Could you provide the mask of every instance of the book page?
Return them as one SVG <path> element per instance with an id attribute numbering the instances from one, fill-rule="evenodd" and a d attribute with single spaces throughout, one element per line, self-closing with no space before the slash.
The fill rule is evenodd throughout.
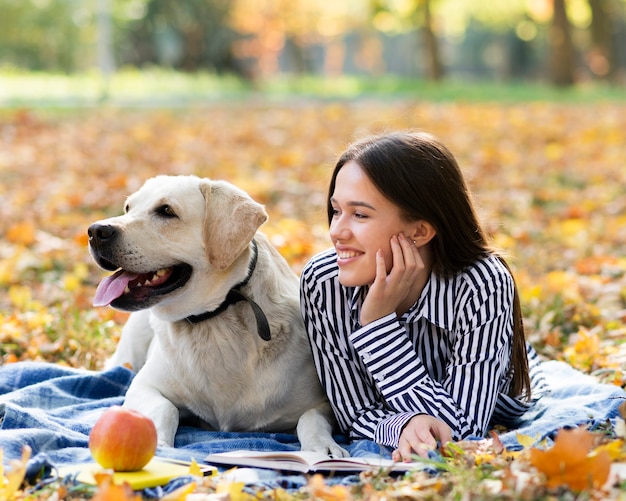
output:
<path id="1" fill-rule="evenodd" d="M 309 451 L 281 451 L 271 452 L 238 450 L 221 453 L 211 454 L 203 458 L 205 462 L 212 463 L 283 470 L 298 471 L 303 473 L 317 471 L 356 471 L 386 469 L 393 471 L 406 471 L 425 468 L 422 463 L 397 463 L 389 459 L 372 457 L 359 457 L 333 458 L 326 455 Z"/>
<path id="2" fill-rule="evenodd" d="M 236 450 L 208 456 L 217 456 L 225 458 L 242 458 L 267 460 L 292 461 L 311 466 L 319 462 L 331 459 L 328 455 L 309 451 L 270 451 Z"/>

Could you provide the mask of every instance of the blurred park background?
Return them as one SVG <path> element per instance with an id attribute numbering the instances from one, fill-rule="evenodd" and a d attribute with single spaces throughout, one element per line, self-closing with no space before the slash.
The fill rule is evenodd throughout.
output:
<path id="1" fill-rule="evenodd" d="M 462 82 L 467 89 L 482 81 L 485 97 L 492 91 L 484 82 L 507 84 L 521 95 L 540 88 L 596 87 L 604 89 L 610 98 L 622 96 L 626 78 L 626 0 L 293 0 L 0 0 L 0 104 L 14 104 L 49 97 L 75 102 L 164 94 L 172 98 L 199 98 L 253 91 L 276 91 L 315 92 L 328 95 L 351 96 L 364 92 L 425 92 L 427 97 L 433 88 L 463 95 L 453 83 Z"/>

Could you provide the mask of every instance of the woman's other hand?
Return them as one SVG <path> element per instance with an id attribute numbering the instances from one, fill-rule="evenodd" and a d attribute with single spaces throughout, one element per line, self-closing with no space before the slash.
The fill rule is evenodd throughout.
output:
<path id="1" fill-rule="evenodd" d="M 399 438 L 398 448 L 392 452 L 392 456 L 393 460 L 399 462 L 412 462 L 412 456 L 416 454 L 424 458 L 428 457 L 428 451 L 437 449 L 437 442 L 444 444 L 452 440 L 451 428 L 442 421 L 432 416 L 425 414 L 421 414 L 413 417 L 405 426 Z"/>

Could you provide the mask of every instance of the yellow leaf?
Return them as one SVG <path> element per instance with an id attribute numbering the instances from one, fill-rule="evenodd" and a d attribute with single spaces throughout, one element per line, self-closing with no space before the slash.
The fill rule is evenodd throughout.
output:
<path id="1" fill-rule="evenodd" d="M 491 463 L 495 458 L 496 457 L 494 454 L 490 453 L 480 453 L 475 455 L 474 460 L 476 465 L 487 464 Z"/>
<path id="2" fill-rule="evenodd" d="M 32 301 L 32 296 L 31 291 L 28 287 L 15 285 L 9 288 L 9 298 L 14 306 L 19 309 L 24 310 L 30 309 L 30 304 Z"/>
<path id="3" fill-rule="evenodd" d="M 540 436 L 531 437 L 531 436 L 519 433 L 516 433 L 516 437 L 518 442 L 522 447 L 527 449 L 532 447 L 537 441 L 539 437 Z"/>
<path id="4" fill-rule="evenodd" d="M 558 142 L 553 141 L 546 144 L 545 149 L 545 154 L 547 158 L 551 161 L 555 161 L 562 157 L 564 153 L 564 149 L 563 145 Z"/>
<path id="5" fill-rule="evenodd" d="M 88 268 L 85 263 L 77 263 L 73 268 L 72 273 L 66 273 L 63 280 L 65 289 L 72 292 L 76 291 L 87 277 L 89 273 Z"/>
<path id="6" fill-rule="evenodd" d="M 31 455 L 31 448 L 25 445 L 22 449 L 22 453 L 21 460 L 12 460 L 9 462 L 10 470 L 5 472 L 3 464 L 3 456 L 2 449 L 0 449 L 0 500 L 5 501 L 13 499 L 24 479 L 27 463 Z"/>
<path id="7" fill-rule="evenodd" d="M 561 292 L 573 286 L 576 278 L 569 273 L 565 271 L 555 270 L 557 271 L 550 271 L 545 277 L 547 284 L 549 292 Z"/>
<path id="8" fill-rule="evenodd" d="M 189 473 L 194 476 L 202 477 L 204 475 L 203 474 L 195 458 L 193 458 L 190 464 Z"/>
<path id="9" fill-rule="evenodd" d="M 254 498 L 251 495 L 244 492 L 243 489 L 246 485 L 242 482 L 220 482 L 216 488 L 216 493 L 227 493 L 228 495 L 229 501 L 249 501 Z"/>
<path id="10" fill-rule="evenodd" d="M 624 441 L 621 439 L 617 439 L 602 445 L 598 446 L 590 455 L 591 456 L 599 454 L 603 451 L 607 453 L 612 460 L 616 460 L 621 458 L 625 458 L 623 449 Z"/>
<path id="11" fill-rule="evenodd" d="M 596 332 L 581 327 L 577 333 L 574 344 L 565 348 L 563 354 L 566 360 L 573 366 L 587 370 L 591 368 L 601 352 L 600 347 L 600 338 Z"/>

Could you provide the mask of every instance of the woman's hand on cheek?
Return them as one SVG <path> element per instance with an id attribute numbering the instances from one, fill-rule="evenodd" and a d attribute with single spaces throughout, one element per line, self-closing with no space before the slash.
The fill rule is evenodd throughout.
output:
<path id="1" fill-rule="evenodd" d="M 360 321 L 363 325 L 396 311 L 400 306 L 408 301 L 418 299 L 409 297 L 413 287 L 419 276 L 426 269 L 419 250 L 411 240 L 401 234 L 392 236 L 390 244 L 392 260 L 391 270 L 387 274 L 387 268 L 382 250 L 378 250 L 376 257 L 376 277 L 367 294 L 362 308 Z"/>
<path id="2" fill-rule="evenodd" d="M 412 418 L 405 426 L 400 436 L 398 447 L 392 454 L 393 460 L 399 462 L 408 462 L 412 461 L 412 456 L 416 454 L 424 458 L 428 457 L 428 451 L 436 449 L 438 440 L 442 445 L 452 440 L 451 428 L 442 421 L 432 416 L 424 414 L 420 414 Z"/>

